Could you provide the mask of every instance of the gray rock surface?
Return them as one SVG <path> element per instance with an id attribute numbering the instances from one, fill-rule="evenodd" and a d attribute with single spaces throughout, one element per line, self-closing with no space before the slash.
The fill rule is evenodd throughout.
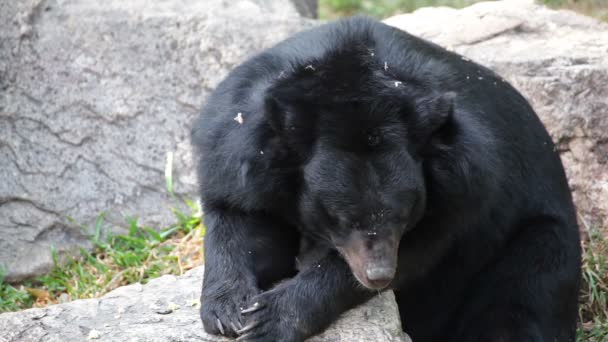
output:
<path id="1" fill-rule="evenodd" d="M 318 18 L 318 0 L 291 0 L 294 5 L 296 9 L 302 16 L 310 18 Z"/>
<path id="2" fill-rule="evenodd" d="M 119 288 L 98 299 L 79 300 L 72 302 L 39 309 L 31 309 L 20 312 L 0 314 L 0 342 L 34 342 L 97 341 L 163 342 L 180 341 L 229 341 L 228 339 L 215 337 L 204 333 L 198 315 L 197 299 L 199 298 L 203 272 L 203 268 L 199 267 L 180 277 L 166 276 L 153 280 L 145 285 L 135 284 Z M 412 342 L 401 330 L 398 311 L 392 292 L 385 292 L 365 304 L 346 313 L 324 333 L 308 341 L 314 342 Z"/>
<path id="3" fill-rule="evenodd" d="M 55 246 L 60 254 L 75 251 L 88 244 L 83 226 L 92 226 L 98 215 L 105 211 L 107 221 L 115 227 L 126 224 L 125 216 L 138 215 L 146 225 L 156 226 L 169 224 L 175 220 L 170 209 L 182 202 L 173 200 L 166 190 L 164 173 L 168 153 L 173 153 L 174 188 L 176 195 L 194 198 L 195 182 L 189 149 L 189 126 L 206 96 L 234 65 L 253 53 L 311 24 L 300 17 L 291 1 L 249 0 L 228 1 L 220 0 L 103 0 L 0 0 L 0 180 L 0 265 L 8 269 L 7 280 L 14 281 L 45 272 L 51 265 L 51 246 Z"/>
<path id="4" fill-rule="evenodd" d="M 411 14 L 395 16 L 384 21 L 389 24 L 425 38 L 459 53 L 498 72 L 509 81 L 528 98 L 558 145 L 583 223 L 596 228 L 603 228 L 608 237 L 608 24 L 565 10 L 557 11 L 533 4 L 533 1 L 504 1 L 479 3 L 461 10 L 446 8 L 423 8 Z"/>

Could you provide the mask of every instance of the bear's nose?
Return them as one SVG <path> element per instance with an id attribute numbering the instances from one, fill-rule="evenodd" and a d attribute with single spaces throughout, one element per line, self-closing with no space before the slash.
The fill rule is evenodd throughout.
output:
<path id="1" fill-rule="evenodd" d="M 395 268 L 385 267 L 371 267 L 366 269 L 366 273 L 367 279 L 375 288 L 383 288 L 389 285 L 393 279 L 395 272 Z"/>

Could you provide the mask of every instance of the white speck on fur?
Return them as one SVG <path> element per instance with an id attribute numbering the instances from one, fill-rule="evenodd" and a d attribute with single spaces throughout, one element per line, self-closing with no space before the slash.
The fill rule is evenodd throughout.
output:
<path id="1" fill-rule="evenodd" d="M 395 87 L 398 87 L 403 83 L 399 81 L 395 81 L 394 84 Z"/>
<path id="2" fill-rule="evenodd" d="M 464 56 L 460 57 L 463 58 L 461 59 L 465 61 L 469 61 L 471 60 Z"/>
<path id="3" fill-rule="evenodd" d="M 87 339 L 90 340 L 95 339 L 99 339 L 101 336 L 100 332 L 94 329 L 92 329 L 89 333 Z"/>
<path id="4" fill-rule="evenodd" d="M 310 70 L 314 71 L 316 70 L 313 65 L 307 65 L 305 68 L 305 70 Z"/>
<path id="5" fill-rule="evenodd" d="M 478 79 L 479 80 L 483 80 L 483 77 L 479 76 Z"/>
<path id="6" fill-rule="evenodd" d="M 235 116 L 233 120 L 240 124 L 241 125 L 242 125 L 244 121 L 243 118 L 242 114 L 243 113 L 239 112 L 236 117 Z"/>
<path id="7" fill-rule="evenodd" d="M 384 66 L 384 70 L 387 71 L 388 69 L 388 65 L 386 61 L 385 60 Z"/>
<path id="8" fill-rule="evenodd" d="M 468 81 L 470 78 L 470 76 L 467 75 L 466 78 Z"/>
<path id="9" fill-rule="evenodd" d="M 262 150 L 260 150 L 260 154 L 263 155 L 264 155 L 264 151 Z"/>

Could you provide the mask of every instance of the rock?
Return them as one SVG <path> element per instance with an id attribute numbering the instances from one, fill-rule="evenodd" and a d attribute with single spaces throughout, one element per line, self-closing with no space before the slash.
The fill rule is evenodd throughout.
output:
<path id="1" fill-rule="evenodd" d="M 293 4 L 298 12 L 299 13 L 303 16 L 305 17 L 312 18 L 318 18 L 318 0 L 292 0 Z"/>
<path id="2" fill-rule="evenodd" d="M 55 246 L 59 254 L 74 252 L 89 245 L 84 227 L 91 227 L 103 211 L 106 221 L 115 228 L 126 224 L 125 216 L 139 216 L 143 224 L 156 227 L 174 223 L 171 208 L 180 205 L 166 190 L 164 175 L 168 152 L 173 154 L 174 191 L 177 197 L 194 198 L 195 181 L 189 148 L 190 124 L 207 95 L 231 68 L 248 56 L 313 23 L 299 17 L 291 0 L 272 1 L 260 0 L 225 1 L 221 0 L 112 0 L 100 1 L 78 0 L 26 0 L 22 1 L 0 1 L 0 180 L 0 266 L 8 269 L 7 280 L 16 281 L 45 272 L 52 265 L 51 246 Z"/>
<path id="3" fill-rule="evenodd" d="M 69 303 L 11 313 L 0 314 L 0 342 L 32 342 L 36 341 L 55 342 L 95 340 L 100 341 L 164 342 L 177 341 L 229 341 L 229 339 L 215 337 L 204 333 L 198 315 L 198 301 L 204 268 L 199 267 L 179 277 L 165 276 L 152 280 L 147 285 L 135 284 L 119 288 L 98 299 L 79 300 Z M 308 341 L 315 342 L 358 341 L 395 342 L 412 342 L 402 331 L 397 307 L 392 292 L 385 292 L 367 303 L 346 313 L 324 333 Z"/>
<path id="4" fill-rule="evenodd" d="M 604 232 L 608 235 L 608 24 L 565 10 L 556 11 L 535 4 L 531 1 L 516 1 L 481 2 L 461 10 L 445 8 L 423 8 L 411 14 L 400 15 L 384 20 L 389 24 L 442 45 L 498 72 L 510 82 L 527 97 L 558 144 L 576 204 L 581 215 L 581 226 L 604 227 Z"/>

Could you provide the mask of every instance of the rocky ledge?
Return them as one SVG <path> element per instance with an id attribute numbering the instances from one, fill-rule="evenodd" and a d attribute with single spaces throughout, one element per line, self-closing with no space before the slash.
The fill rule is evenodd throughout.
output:
<path id="1" fill-rule="evenodd" d="M 0 314 L 0 342 L 32 342 L 99 341 L 159 342 L 198 341 L 221 342 L 229 339 L 206 334 L 203 330 L 198 313 L 200 291 L 204 267 L 198 267 L 179 277 L 168 275 L 152 280 L 147 285 L 135 284 L 119 288 L 98 299 L 78 300 L 68 303 L 26 310 L 21 312 Z M 347 312 L 324 333 L 309 340 L 313 342 L 369 342 L 411 342 L 407 335 L 402 332 L 398 309 L 392 292 L 385 292 L 359 307 Z"/>

